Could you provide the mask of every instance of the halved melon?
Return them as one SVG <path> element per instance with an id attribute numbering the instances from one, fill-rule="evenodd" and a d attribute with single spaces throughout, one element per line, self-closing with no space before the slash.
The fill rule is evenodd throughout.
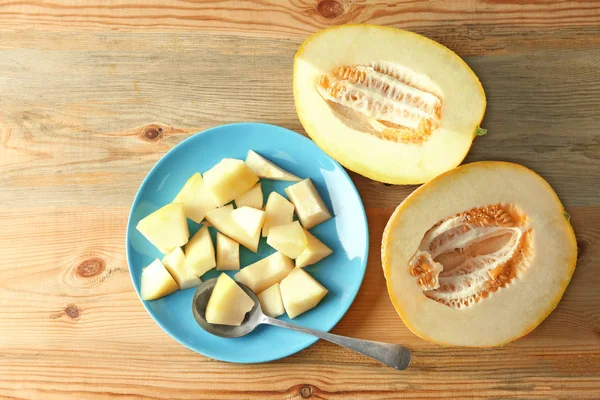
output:
<path id="1" fill-rule="evenodd" d="M 399 205 L 387 224 L 382 241 L 382 262 L 390 296 L 397 311 L 409 329 L 424 339 L 442 344 L 487 347 L 505 344 L 527 334 L 545 319 L 557 305 L 569 282 L 575 268 L 577 249 L 574 233 L 560 200 L 547 182 L 534 172 L 520 165 L 503 162 L 478 162 L 462 166 L 437 177 L 419 188 Z"/>
<path id="2" fill-rule="evenodd" d="M 293 91 L 298 117 L 309 136 L 324 150 L 347 168 L 372 179 L 392 184 L 412 184 L 424 182 L 458 165 L 464 159 L 476 135 L 486 107 L 485 93 L 477 77 L 461 58 L 441 44 L 415 33 L 387 27 L 360 24 L 332 27 L 316 33 L 303 43 L 295 56 L 293 78 Z"/>

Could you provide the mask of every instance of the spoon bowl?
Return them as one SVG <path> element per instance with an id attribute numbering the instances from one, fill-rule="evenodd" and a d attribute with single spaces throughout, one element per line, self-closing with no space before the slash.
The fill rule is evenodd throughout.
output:
<path id="1" fill-rule="evenodd" d="M 260 303 L 256 294 L 252 290 L 242 283 L 236 282 L 250 297 L 254 302 L 254 306 L 246 315 L 240 326 L 235 326 L 216 324 L 212 324 L 206 321 L 205 313 L 208 302 L 218 278 L 213 278 L 202 283 L 195 292 L 192 302 L 192 309 L 193 315 L 198 324 L 206 331 L 211 334 L 226 338 L 235 338 L 245 336 L 254 330 L 257 326 L 261 324 L 261 320 L 264 315 L 261 308 Z"/>
<path id="2" fill-rule="evenodd" d="M 195 292 L 192 302 L 192 312 L 197 323 L 210 334 L 226 338 L 237 338 L 251 333 L 258 325 L 265 324 L 290 329 L 317 337 L 345 347 L 375 359 L 398 370 L 406 369 L 410 363 L 411 357 L 410 350 L 401 345 L 350 338 L 304 327 L 270 317 L 263 313 L 257 296 L 252 290 L 242 283 L 236 282 L 250 297 L 255 302 L 253 307 L 246 315 L 240 326 L 234 326 L 208 323 L 205 317 L 206 307 L 218 278 L 214 278 L 203 282 Z"/>

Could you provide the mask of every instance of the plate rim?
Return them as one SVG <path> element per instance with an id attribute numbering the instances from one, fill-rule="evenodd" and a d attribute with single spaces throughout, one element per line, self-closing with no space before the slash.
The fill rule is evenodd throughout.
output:
<path id="1" fill-rule="evenodd" d="M 356 186 L 343 166 L 324 151 L 313 141 L 301 134 L 290 129 L 271 124 L 258 122 L 236 122 L 216 126 L 191 134 L 171 148 L 158 159 L 144 177 L 137 190 L 129 209 L 129 215 L 127 220 L 125 241 L 127 265 L 131 282 L 138 298 L 146 312 L 159 327 L 171 338 L 184 347 L 205 357 L 229 363 L 244 364 L 257 364 L 282 359 L 295 354 L 311 346 L 319 340 L 316 336 L 303 343 L 290 347 L 280 355 L 274 356 L 259 356 L 252 360 L 242 360 L 220 355 L 210 349 L 201 351 L 188 345 L 184 342 L 154 315 L 147 306 L 146 302 L 141 299 L 141 295 L 133 276 L 130 257 L 130 232 L 134 229 L 131 225 L 135 206 L 139 203 L 142 190 L 148 183 L 148 179 L 170 153 L 175 152 L 177 148 L 185 146 L 186 142 L 199 135 L 211 134 L 220 129 L 225 129 L 238 126 L 252 125 L 269 129 L 276 129 L 291 135 L 297 136 L 299 140 L 303 141 L 313 146 L 341 170 L 350 183 L 354 194 L 358 198 L 362 215 L 362 221 L 365 227 L 365 250 L 362 256 L 363 260 L 361 264 L 362 272 L 356 290 L 350 293 L 348 305 L 338 319 L 333 321 L 324 332 L 330 332 L 344 317 L 354 302 L 362 285 L 368 264 L 368 259 L 370 248 L 370 235 L 368 221 L 364 204 Z"/>

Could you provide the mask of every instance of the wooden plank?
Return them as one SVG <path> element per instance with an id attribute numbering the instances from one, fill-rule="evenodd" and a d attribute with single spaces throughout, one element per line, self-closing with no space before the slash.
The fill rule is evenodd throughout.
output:
<path id="1" fill-rule="evenodd" d="M 17 197 L 22 206 L 37 206 L 41 197 L 50 206 L 81 205 L 128 206 L 132 201 L 136 188 L 152 165 L 170 148 L 190 134 L 223 123 L 242 121 L 261 121 L 280 125 L 304 133 L 295 113 L 291 89 L 291 72 L 293 57 L 299 41 L 189 34 L 179 41 L 179 46 L 167 51 L 175 36 L 124 32 L 115 43 L 104 34 L 82 33 L 73 49 L 68 50 L 66 35 L 49 33 L 44 38 L 12 38 L 13 49 L 0 50 L 0 84 L 3 94 L 0 98 L 0 167 L 4 169 L 0 177 L 0 203 Z M 507 54 L 490 57 L 468 57 L 467 61 L 479 75 L 487 92 L 489 105 L 483 125 L 490 132 L 487 136 L 477 139 L 467 160 L 508 160 L 529 166 L 549 180 L 567 206 L 596 205 L 600 192 L 600 144 L 596 128 L 600 122 L 597 110 L 600 103 L 600 76 L 598 72 L 599 48 L 556 52 L 544 48 L 532 53 Z M 367 207 L 395 207 L 413 187 L 389 186 L 354 176 Z M 153 43 L 158 51 L 149 53 L 150 48 L 134 49 L 138 43 Z M 93 188 L 96 196 L 89 196 L 84 188 Z"/>
<path id="2" fill-rule="evenodd" d="M 440 399 L 499 398 L 506 399 L 597 398 L 600 391 L 600 274 L 600 137 L 596 131 L 600 121 L 600 4 L 596 1 L 417 1 L 385 2 L 370 0 L 274 1 L 102 0 L 0 0 L 0 271 L 0 398 L 73 399 L 135 398 L 140 399 L 263 399 L 267 398 L 368 399 L 428 398 Z M 125 260 L 124 239 L 128 208 L 144 175 L 165 152 L 191 134 L 226 122 L 249 121 L 269 122 L 304 133 L 295 113 L 291 91 L 291 71 L 294 53 L 303 40 L 318 29 L 347 22 L 368 22 L 410 29 L 433 38 L 462 55 L 480 77 L 489 99 L 484 125 L 490 133 L 476 141 L 466 161 L 498 159 L 526 164 L 548 179 L 566 205 L 578 236 L 579 262 L 571 283 L 556 311 L 529 336 L 497 349 L 466 349 L 433 345 L 411 334 L 397 316 L 388 297 L 379 259 L 379 244 L 384 226 L 393 210 L 416 186 L 388 186 L 351 173 L 367 208 L 371 237 L 371 252 L 365 281 L 354 304 L 333 332 L 363 338 L 408 344 L 415 356 L 409 371 L 395 372 L 367 358 L 323 342 L 281 361 L 252 366 L 221 363 L 195 354 L 170 339 L 147 315 L 133 290 Z"/>
<path id="3" fill-rule="evenodd" d="M 320 342 L 297 355 L 272 363 L 248 366 L 215 362 L 187 350 L 168 337 L 148 316 L 134 293 L 127 270 L 123 242 L 128 209 L 123 207 L 99 208 L 87 207 L 39 208 L 0 208 L 0 251 L 3 262 L 0 266 L 0 377 L 0 397 L 51 399 L 105 398 L 126 395 L 142 399 L 177 399 L 302 398 L 302 389 L 318 399 L 353 399 L 438 398 L 459 399 L 489 397 L 538 399 L 577 393 L 580 398 L 593 398 L 600 388 L 600 314 L 597 307 L 600 301 L 600 278 L 596 268 L 600 259 L 600 207 L 574 207 L 569 209 L 578 237 L 580 260 L 571 284 L 557 310 L 534 332 L 512 344 L 497 349 L 470 349 L 439 346 L 423 341 L 408 331 L 394 311 L 388 298 L 378 256 L 382 231 L 393 208 L 375 208 L 368 211 L 372 250 L 364 283 L 355 303 L 333 332 L 352 336 L 407 344 L 414 352 L 413 363 L 407 371 L 397 372 L 364 357 L 330 344 Z"/>
<path id="4" fill-rule="evenodd" d="M 565 33 L 584 42 L 597 41 L 586 28 L 596 31 L 600 20 L 600 5 L 593 0 L 524 2 L 520 1 L 406 1 L 387 3 L 374 0 L 356 1 L 329 0 L 285 2 L 274 0 L 243 0 L 233 1 L 213 0 L 198 2 L 175 0 L 125 0 L 72 2 L 68 0 L 32 1 L 2 0 L 0 6 L 1 28 L 18 30 L 37 29 L 65 31 L 79 30 L 160 31 L 205 31 L 222 34 L 260 35 L 274 37 L 302 37 L 324 27 L 346 23 L 370 23 L 408 28 L 419 31 L 443 28 L 438 31 L 461 37 L 459 42 L 466 43 L 470 40 L 485 42 L 505 27 L 512 26 L 512 40 L 519 42 L 540 39 L 539 34 L 526 38 L 516 32 L 534 28 L 545 31 L 546 40 L 566 43 Z M 567 31 L 555 30 L 566 27 Z"/>

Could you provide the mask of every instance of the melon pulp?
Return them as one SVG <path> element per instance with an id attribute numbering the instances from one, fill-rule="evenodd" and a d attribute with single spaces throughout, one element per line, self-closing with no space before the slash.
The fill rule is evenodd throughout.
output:
<path id="1" fill-rule="evenodd" d="M 221 273 L 217 280 L 208 302 L 205 313 L 206 321 L 212 324 L 218 324 L 236 326 L 240 326 L 246 315 L 254 306 L 254 302 L 246 292 L 231 278 L 226 273 Z"/>
<path id="2" fill-rule="evenodd" d="M 399 205 L 386 226 L 382 241 L 382 263 L 390 297 L 399 315 L 411 331 L 423 338 L 440 344 L 487 347 L 505 344 L 527 334 L 543 321 L 557 305 L 569 282 L 575 268 L 577 249 L 574 233 L 559 199 L 548 183 L 534 172 L 520 165 L 503 162 L 477 162 L 462 166 L 437 177 L 419 188 Z"/>
<path id="3" fill-rule="evenodd" d="M 477 77 L 462 59 L 441 44 L 414 33 L 387 27 L 360 24 L 337 26 L 320 31 L 310 37 L 301 45 L 294 59 L 293 90 L 297 114 L 308 135 L 326 152 L 347 168 L 372 179 L 392 184 L 409 184 L 422 183 L 458 165 L 465 157 L 477 132 L 486 107 L 485 94 Z"/>

